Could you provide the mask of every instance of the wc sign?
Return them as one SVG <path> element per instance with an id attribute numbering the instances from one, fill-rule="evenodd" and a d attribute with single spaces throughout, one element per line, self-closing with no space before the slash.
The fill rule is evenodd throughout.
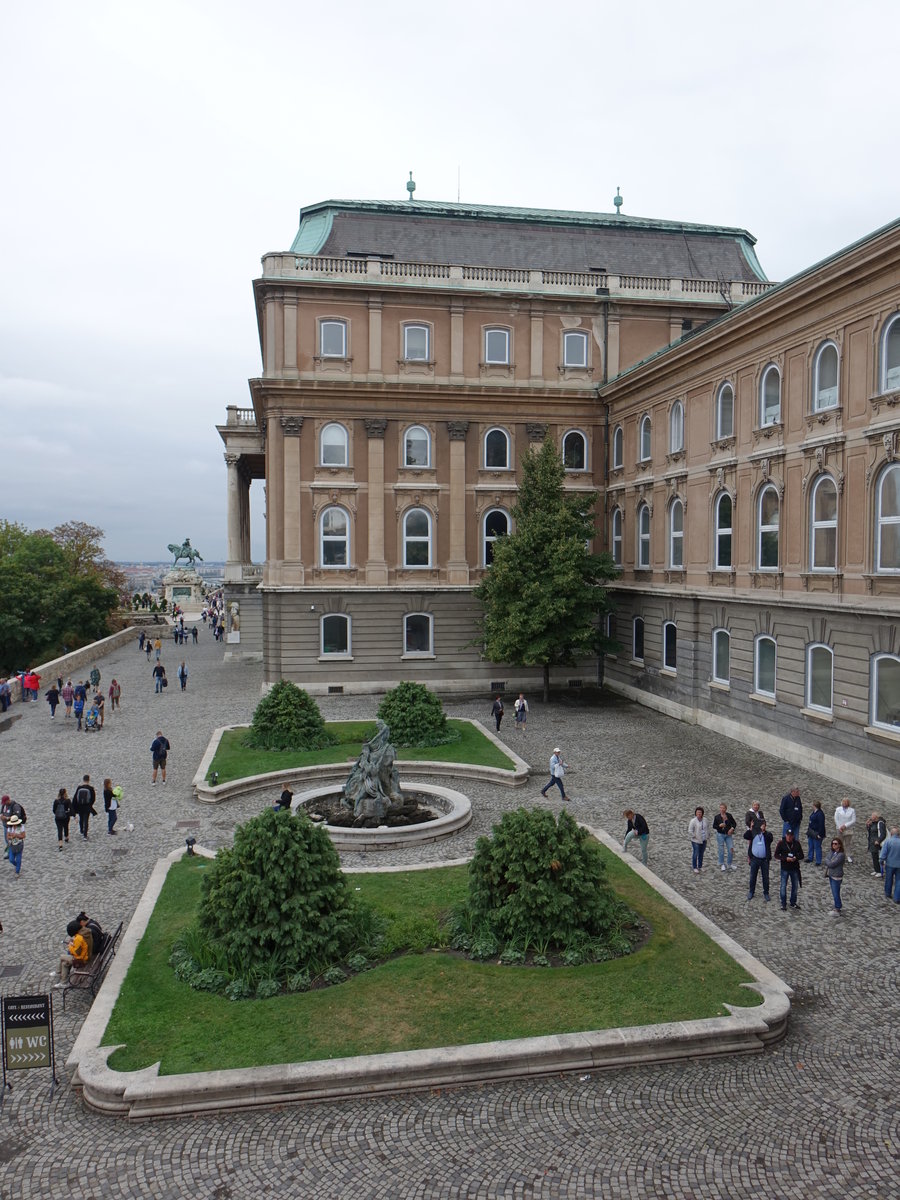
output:
<path id="1" fill-rule="evenodd" d="M 3 1082 L 11 1091 L 11 1085 L 7 1079 L 8 1073 L 35 1068 L 50 1068 L 56 1083 L 51 998 L 47 993 L 41 995 L 2 997 L 2 1012 Z"/>

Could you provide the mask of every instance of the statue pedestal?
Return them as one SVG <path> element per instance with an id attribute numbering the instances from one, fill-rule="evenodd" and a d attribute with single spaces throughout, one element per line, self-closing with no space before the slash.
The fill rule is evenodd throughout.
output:
<path id="1" fill-rule="evenodd" d="M 198 605 L 202 608 L 207 588 L 205 582 L 196 570 L 188 568 L 176 568 L 171 569 L 164 577 L 163 582 L 164 595 L 169 604 L 177 604 L 184 608 Z"/>

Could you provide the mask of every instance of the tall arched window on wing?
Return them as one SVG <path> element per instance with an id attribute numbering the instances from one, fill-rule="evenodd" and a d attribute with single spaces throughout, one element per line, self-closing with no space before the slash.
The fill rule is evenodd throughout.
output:
<path id="1" fill-rule="evenodd" d="M 587 448 L 585 435 L 581 431 L 571 430 L 564 435 L 563 442 L 563 458 L 564 468 L 568 471 L 585 471 L 587 464 Z"/>
<path id="2" fill-rule="evenodd" d="M 775 640 L 767 635 L 760 635 L 755 640 L 754 667 L 754 690 L 757 694 L 772 698 L 776 696 L 776 678 L 777 648 Z"/>
<path id="3" fill-rule="evenodd" d="M 780 534 L 780 503 L 778 490 L 770 484 L 760 492 L 758 504 L 758 567 L 760 571 L 778 569 L 780 560 L 779 548 Z"/>
<path id="4" fill-rule="evenodd" d="M 510 458 L 509 449 L 509 437 L 505 430 L 498 428 L 493 428 L 486 433 L 484 443 L 484 463 L 486 469 L 509 469 Z"/>
<path id="5" fill-rule="evenodd" d="M 673 405 L 670 412 L 669 427 L 669 451 L 673 454 L 681 452 L 684 448 L 684 407 L 679 399 Z"/>
<path id="6" fill-rule="evenodd" d="M 320 460 L 322 466 L 343 467 L 348 466 L 348 452 L 349 442 L 347 430 L 344 426 L 336 423 L 330 423 L 323 427 L 320 438 Z"/>
<path id="7" fill-rule="evenodd" d="M 622 567 L 623 541 L 623 517 L 622 510 L 618 507 L 613 510 L 611 517 L 611 551 L 614 563 L 618 567 Z"/>
<path id="8" fill-rule="evenodd" d="M 425 568 L 432 566 L 432 515 L 424 508 L 412 508 L 404 514 L 402 523 L 403 563 L 404 568 Z"/>
<path id="9" fill-rule="evenodd" d="M 724 439 L 734 436 L 734 391 L 731 383 L 723 383 L 717 392 L 716 411 L 716 439 Z"/>
<path id="10" fill-rule="evenodd" d="M 619 469 L 623 467 L 624 457 L 624 438 L 623 429 L 620 424 L 614 430 L 612 442 L 612 465 L 614 469 Z"/>
<path id="11" fill-rule="evenodd" d="M 900 463 L 895 463 L 886 467 L 879 477 L 876 494 L 876 534 L 875 561 L 876 571 L 883 573 L 900 573 Z"/>
<path id="12" fill-rule="evenodd" d="M 828 341 L 821 345 L 815 355 L 813 367 L 813 410 L 817 412 L 833 408 L 839 405 L 839 356 L 835 343 Z"/>
<path id="13" fill-rule="evenodd" d="M 760 424 L 764 427 L 781 422 L 781 378 L 778 368 L 774 365 L 769 365 L 763 373 L 760 385 Z"/>
<path id="14" fill-rule="evenodd" d="M 883 331 L 881 343 L 881 355 L 880 388 L 881 392 L 890 392 L 900 389 L 900 313 L 893 315 L 886 323 Z"/>
<path id="15" fill-rule="evenodd" d="M 810 494 L 810 570 L 816 572 L 836 571 L 837 566 L 837 489 L 833 479 L 827 474 L 821 474 L 814 484 Z"/>
<path id="16" fill-rule="evenodd" d="M 640 461 L 642 462 L 651 460 L 652 454 L 652 425 L 650 415 L 645 415 L 642 419 L 640 425 L 639 439 Z"/>
<path id="17" fill-rule="evenodd" d="M 348 567 L 349 563 L 349 519 L 347 514 L 341 507 L 331 506 L 323 511 L 320 520 L 320 563 L 323 568 Z"/>
<path id="18" fill-rule="evenodd" d="M 833 711 L 833 652 L 829 646 L 822 644 L 813 644 L 807 647 L 806 696 L 806 708 L 829 714 Z"/>
<path id="19" fill-rule="evenodd" d="M 683 503 L 677 496 L 671 503 L 669 509 L 669 566 L 674 569 L 682 569 L 684 565 L 684 508 Z"/>
<path id="20" fill-rule="evenodd" d="M 715 570 L 730 570 L 733 564 L 732 549 L 733 527 L 733 502 L 729 493 L 722 491 L 715 501 Z"/>
<path id="21" fill-rule="evenodd" d="M 646 503 L 640 503 L 637 512 L 637 556 L 636 567 L 649 570 L 651 564 L 650 555 L 650 509 Z"/>
<path id="22" fill-rule="evenodd" d="M 504 510 L 495 508 L 488 511 L 485 515 L 483 525 L 484 534 L 483 545 L 483 562 L 485 566 L 489 566 L 493 563 L 494 551 L 494 545 L 498 538 L 508 535 L 509 531 L 509 519 L 507 514 Z"/>
<path id="23" fill-rule="evenodd" d="M 409 468 L 426 468 L 430 466 L 430 437 L 428 431 L 421 426 L 416 425 L 407 429 L 404 435 L 403 458 L 403 466 Z"/>
<path id="24" fill-rule="evenodd" d="M 714 682 L 725 685 L 730 685 L 730 633 L 723 628 L 718 628 L 713 631 L 712 638 L 712 677 Z"/>
<path id="25" fill-rule="evenodd" d="M 873 656 L 871 669 L 870 692 L 870 721 L 871 725 L 894 732 L 900 731 L 900 657 L 892 654 L 881 653 Z"/>

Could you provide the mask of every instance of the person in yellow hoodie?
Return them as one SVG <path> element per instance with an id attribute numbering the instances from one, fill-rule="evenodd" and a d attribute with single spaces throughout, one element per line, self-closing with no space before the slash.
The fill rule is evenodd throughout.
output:
<path id="1" fill-rule="evenodd" d="M 56 986 L 64 986 L 68 981 L 72 965 L 87 966 L 93 953 L 93 936 L 88 926 L 88 917 L 80 913 L 78 918 L 67 926 L 67 932 L 71 939 L 67 947 L 67 953 L 60 958 L 60 983 Z"/>

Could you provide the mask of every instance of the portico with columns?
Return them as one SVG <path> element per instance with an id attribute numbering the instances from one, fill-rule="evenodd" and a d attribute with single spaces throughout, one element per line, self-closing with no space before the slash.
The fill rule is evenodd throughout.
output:
<path id="1" fill-rule="evenodd" d="M 226 482 L 227 554 L 224 575 L 226 610 L 231 613 L 233 604 L 237 604 L 239 617 L 236 629 L 229 628 L 226 644 L 226 657 L 241 657 L 257 659 L 262 658 L 262 606 L 258 588 L 262 575 L 262 566 L 253 564 L 251 554 L 251 514 L 250 487 L 252 479 L 265 479 L 265 425 L 259 427 L 253 410 L 228 405 L 225 425 L 216 426 L 225 446 Z"/>

